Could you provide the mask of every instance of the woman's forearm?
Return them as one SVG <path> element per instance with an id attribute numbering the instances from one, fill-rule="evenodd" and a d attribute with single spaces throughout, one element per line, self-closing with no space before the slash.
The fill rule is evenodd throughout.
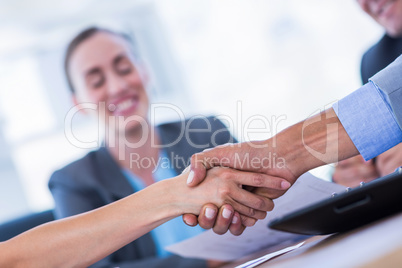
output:
<path id="1" fill-rule="evenodd" d="M 239 212 L 243 211 L 248 213 L 252 210 L 259 209 L 263 214 L 252 212 L 256 215 L 265 216 L 265 211 L 272 207 L 272 201 L 242 189 L 243 184 L 252 186 L 273 187 L 282 190 L 284 179 L 273 179 L 270 183 L 258 176 L 228 169 L 211 169 L 204 183 L 197 187 L 191 188 L 186 186 L 187 174 L 183 174 L 154 184 L 132 195 L 108 205 L 89 212 L 45 224 L 24 233 L 10 240 L 0 244 L 0 251 L 2 255 L 0 259 L 0 267 L 85 267 L 96 262 L 167 221 L 185 213 L 199 214 L 203 205 L 210 202 L 220 208 L 223 204 L 230 204 Z M 244 199 L 244 204 L 237 201 Z"/>
<path id="2" fill-rule="evenodd" d="M 121 200 L 93 211 L 43 225 L 26 232 L 10 240 L 0 244 L 0 250 L 2 256 L 0 260 L 0 267 L 85 267 L 103 258 L 170 219 L 180 215 L 173 189 L 174 180 L 167 180 L 153 185 L 141 191 Z"/>

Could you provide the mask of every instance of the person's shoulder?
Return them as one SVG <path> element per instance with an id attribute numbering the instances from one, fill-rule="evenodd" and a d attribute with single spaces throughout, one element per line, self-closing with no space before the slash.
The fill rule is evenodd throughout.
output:
<path id="1" fill-rule="evenodd" d="M 384 33 L 382 38 L 376 43 L 367 50 L 362 56 L 360 70 L 361 68 L 361 76 L 363 84 L 368 82 L 368 79 L 384 68 L 394 60 L 400 55 L 401 45 L 401 38 L 393 38 Z"/>
<path id="2" fill-rule="evenodd" d="M 214 128 L 218 127 L 221 128 L 226 128 L 226 127 L 216 116 L 210 115 L 212 116 L 195 116 L 188 118 L 184 120 L 174 121 L 168 122 L 158 125 L 159 128 L 164 129 L 179 129 L 194 128 L 196 127 L 201 128 L 205 128 L 209 127 Z"/>
<path id="3" fill-rule="evenodd" d="M 364 53 L 362 58 L 365 59 L 369 58 L 377 54 L 378 54 L 378 52 L 382 50 L 384 46 L 386 46 L 387 41 L 389 37 L 385 34 L 384 34 L 380 40 L 373 45 L 368 48 Z"/>
<path id="4" fill-rule="evenodd" d="M 79 169 L 83 167 L 87 167 L 93 163 L 98 154 L 100 154 L 101 149 L 97 149 L 99 150 L 92 151 L 88 153 L 84 156 L 68 164 L 59 170 L 61 171 L 78 172 L 79 172 Z"/>
<path id="5" fill-rule="evenodd" d="M 401 54 L 402 47 L 401 46 L 402 42 L 402 38 L 401 37 L 397 38 L 391 37 L 386 34 L 384 34 L 380 40 L 376 43 L 367 49 L 367 50 L 363 55 L 363 59 L 366 60 L 374 59 L 377 60 L 384 59 L 382 60 L 388 61 L 391 59 L 393 60 Z"/>
<path id="6" fill-rule="evenodd" d="M 171 122 L 159 125 L 159 129 L 162 141 L 163 144 L 180 143 L 188 143 L 191 147 L 195 144 L 202 145 L 207 148 L 227 143 L 233 143 L 237 141 L 231 134 L 226 125 L 215 116 L 195 116 L 181 121 Z"/>
<path id="7" fill-rule="evenodd" d="M 49 183 L 56 181 L 65 180 L 63 181 L 70 180 L 74 180 L 83 182 L 93 177 L 91 174 L 94 166 L 96 165 L 96 158 L 98 158 L 101 153 L 102 149 L 97 149 L 99 150 L 92 151 L 88 153 L 84 156 L 53 172 L 50 178 Z M 82 180 L 83 177 L 86 180 Z"/>

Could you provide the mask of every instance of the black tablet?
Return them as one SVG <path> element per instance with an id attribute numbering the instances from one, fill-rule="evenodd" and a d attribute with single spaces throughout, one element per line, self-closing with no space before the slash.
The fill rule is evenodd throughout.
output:
<path id="1" fill-rule="evenodd" d="M 382 218 L 400 211 L 402 211 L 402 170 L 400 167 L 396 172 L 380 178 L 352 189 L 349 188 L 346 192 L 335 195 L 317 203 L 278 218 L 274 219 L 268 223 L 269 228 L 282 231 L 310 235 L 321 235 L 347 231 Z"/>

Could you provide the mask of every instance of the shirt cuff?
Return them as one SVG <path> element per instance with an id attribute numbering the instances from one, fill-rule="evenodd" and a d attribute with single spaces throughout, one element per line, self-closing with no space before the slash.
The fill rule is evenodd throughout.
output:
<path id="1" fill-rule="evenodd" d="M 380 92 L 371 81 L 333 105 L 333 108 L 345 130 L 358 150 L 365 160 L 368 160 L 395 146 L 402 141 L 402 132 L 396 120 L 385 99 L 382 97 Z"/>

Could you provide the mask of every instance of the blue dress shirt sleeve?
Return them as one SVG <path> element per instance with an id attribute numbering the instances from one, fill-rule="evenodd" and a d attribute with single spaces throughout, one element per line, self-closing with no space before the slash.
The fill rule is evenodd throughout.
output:
<path id="1" fill-rule="evenodd" d="M 402 141 L 402 74 L 402 55 L 391 64 L 371 78 L 370 82 L 333 105 L 334 110 L 347 133 L 364 159 L 367 160 L 376 156 L 398 144 Z"/>

